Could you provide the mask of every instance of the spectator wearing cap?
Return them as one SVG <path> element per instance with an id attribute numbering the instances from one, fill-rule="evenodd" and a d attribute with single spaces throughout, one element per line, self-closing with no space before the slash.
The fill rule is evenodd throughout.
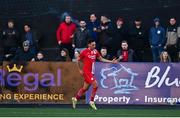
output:
<path id="1" fill-rule="evenodd" d="M 19 33 L 17 29 L 15 28 L 15 24 L 13 20 L 9 20 L 7 24 L 8 28 L 7 26 L 7 29 L 3 30 L 2 34 L 3 44 L 4 54 L 6 62 L 7 61 L 11 60 L 14 56 L 17 50 L 20 45 Z"/>
<path id="2" fill-rule="evenodd" d="M 114 29 L 112 25 L 111 21 L 106 15 L 102 15 L 101 18 L 101 23 L 100 28 L 99 37 L 98 41 L 100 46 L 99 48 L 101 49 L 102 47 L 106 47 L 108 51 L 108 55 L 109 53 L 112 57 L 113 56 L 113 52 L 112 48 L 113 40 Z"/>
<path id="3" fill-rule="evenodd" d="M 122 41 L 125 40 L 127 40 L 128 36 L 128 31 L 126 27 L 125 28 L 124 19 L 120 17 L 119 17 L 116 22 L 115 32 L 114 37 L 115 35 L 113 43 L 114 53 L 116 54 L 119 49 L 119 45 L 120 46 Z"/>
<path id="4" fill-rule="evenodd" d="M 137 59 L 134 60 L 137 62 L 141 62 L 145 60 L 143 58 L 145 46 L 146 42 L 148 42 L 148 38 L 147 33 L 145 29 L 142 25 L 142 20 L 140 18 L 136 18 L 134 21 L 134 24 L 132 28 L 130 28 L 129 33 L 129 47 L 131 47 L 134 51 L 136 55 Z"/>
<path id="5" fill-rule="evenodd" d="M 27 41 L 29 41 L 29 50 L 30 50 L 32 54 L 36 55 L 37 52 L 39 48 L 38 44 L 40 39 L 41 39 L 41 36 L 39 32 L 33 29 L 32 28 L 29 24 L 25 24 L 24 27 L 24 34 L 22 36 L 22 42 Z"/>
<path id="6" fill-rule="evenodd" d="M 60 50 L 62 50 L 64 48 L 68 49 L 69 55 L 70 53 L 70 58 L 72 59 L 74 55 L 74 51 L 72 45 L 72 41 L 74 37 L 74 34 L 76 30 L 76 26 L 75 23 L 72 22 L 72 17 L 68 15 L 66 17 L 65 15 L 65 20 L 61 23 L 60 24 L 57 30 L 56 35 L 57 40 Z"/>
<path id="7" fill-rule="evenodd" d="M 150 29 L 149 40 L 153 56 L 153 61 L 155 62 L 159 62 L 160 60 L 160 55 L 163 50 L 164 47 L 166 42 L 166 35 L 165 30 L 160 24 L 160 20 L 159 18 L 155 18 L 154 21 L 155 26 L 154 26 Z"/>
<path id="8" fill-rule="evenodd" d="M 93 38 L 96 42 L 96 47 L 98 48 L 99 47 L 98 40 L 97 42 L 98 36 L 97 36 L 100 26 L 100 24 L 97 19 L 96 14 L 95 15 L 94 13 L 90 15 L 90 20 L 88 24 L 87 23 L 87 27 L 90 33 L 92 39 Z"/>
<path id="9" fill-rule="evenodd" d="M 30 48 L 30 42 L 28 41 L 24 41 L 23 44 L 23 48 L 18 49 L 14 58 L 13 57 L 13 61 L 21 62 L 22 61 L 26 61 L 24 62 L 28 61 L 31 61 L 32 59 L 35 55 L 31 53 Z"/>
<path id="10" fill-rule="evenodd" d="M 178 56 L 178 40 L 180 40 L 180 27 L 177 25 L 176 20 L 173 16 L 172 18 L 170 18 L 169 22 L 169 26 L 167 28 L 166 37 L 167 35 L 167 40 L 166 44 L 164 48 L 166 49 L 169 54 L 171 58 L 172 62 L 177 62 Z"/>

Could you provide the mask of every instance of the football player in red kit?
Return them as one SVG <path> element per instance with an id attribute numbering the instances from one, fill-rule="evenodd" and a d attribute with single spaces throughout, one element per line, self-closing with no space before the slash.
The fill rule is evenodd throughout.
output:
<path id="1" fill-rule="evenodd" d="M 80 98 L 88 89 L 92 84 L 92 86 L 93 88 L 90 99 L 90 103 L 89 103 L 91 107 L 95 110 L 97 110 L 96 105 L 95 107 L 94 99 L 96 92 L 98 88 L 98 85 L 96 80 L 94 76 L 94 64 L 96 60 L 97 59 L 103 62 L 112 63 L 117 63 L 117 60 L 115 59 L 111 60 L 107 60 L 101 57 L 99 53 L 95 48 L 96 48 L 96 44 L 94 40 L 92 39 L 91 38 L 88 42 L 88 48 L 87 48 L 80 53 L 80 55 L 77 60 L 79 70 L 81 75 L 83 75 L 84 79 L 84 83 L 83 87 L 79 90 L 76 96 L 72 98 L 72 100 L 73 108 L 77 108 L 76 107 L 77 102 Z M 83 69 L 81 71 L 80 65 L 80 61 L 82 61 L 83 65 Z"/>

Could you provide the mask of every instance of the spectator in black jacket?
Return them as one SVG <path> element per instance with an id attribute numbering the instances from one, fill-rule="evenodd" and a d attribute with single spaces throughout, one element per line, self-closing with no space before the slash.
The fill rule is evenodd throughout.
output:
<path id="1" fill-rule="evenodd" d="M 120 46 L 122 41 L 125 40 L 127 40 L 128 36 L 128 32 L 124 25 L 124 21 L 123 18 L 119 17 L 117 21 L 116 22 L 115 33 L 114 37 L 115 35 L 113 43 L 114 53 L 116 54 L 119 49 L 119 45 Z"/>
<path id="2" fill-rule="evenodd" d="M 26 62 L 27 61 L 31 61 L 32 59 L 35 55 L 32 54 L 29 47 L 30 47 L 30 45 L 29 41 L 24 41 L 23 44 L 23 48 L 18 49 L 14 58 L 13 57 L 13 61 L 21 62 L 22 61 Z"/>
<path id="3" fill-rule="evenodd" d="M 129 37 L 130 35 L 129 42 L 129 47 L 133 49 L 135 52 L 137 60 L 136 58 L 135 61 L 140 62 L 144 61 L 143 60 L 144 53 L 145 43 L 148 42 L 147 36 L 147 32 L 145 30 L 142 25 L 142 20 L 138 18 L 136 20 L 135 18 L 134 25 L 129 31 Z"/>
<path id="4" fill-rule="evenodd" d="M 64 49 L 60 50 L 60 55 L 58 55 L 58 58 L 57 56 L 56 61 L 66 62 L 70 62 L 71 60 L 69 53 L 69 52 L 66 48 L 62 48 Z"/>
<path id="5" fill-rule="evenodd" d="M 121 45 L 121 49 L 117 52 L 118 61 L 125 62 L 133 62 L 135 58 L 135 55 L 133 50 L 128 48 L 128 44 L 127 41 L 123 40 L 125 41 L 122 41 Z"/>
<path id="6" fill-rule="evenodd" d="M 41 36 L 40 36 L 39 32 L 38 32 L 34 30 L 32 30 L 31 26 L 29 24 L 25 24 L 24 27 L 24 34 L 22 36 L 22 42 L 27 41 L 29 41 L 30 45 L 29 47 L 32 54 L 36 55 L 36 54 L 38 50 L 38 43 L 40 39 Z"/>
<path id="7" fill-rule="evenodd" d="M 106 47 L 102 47 L 100 51 L 100 55 L 105 59 L 111 60 L 109 59 L 111 59 L 110 55 L 108 55 L 108 53 L 106 52 L 108 52 Z"/>
<path id="8" fill-rule="evenodd" d="M 20 42 L 19 36 L 19 32 L 17 30 L 14 25 L 14 21 L 13 20 L 9 20 L 8 23 L 8 28 L 4 30 L 3 31 L 2 36 L 3 40 L 3 44 L 4 52 L 5 60 L 9 60 L 8 61 L 12 59 L 14 56 L 19 46 Z"/>
<path id="9" fill-rule="evenodd" d="M 76 50 L 80 51 L 86 48 L 88 39 L 90 36 L 89 30 L 86 28 L 86 22 L 82 20 L 79 22 L 80 26 L 75 32 L 74 37 L 72 43 L 73 49 L 74 47 L 76 52 Z"/>
<path id="10" fill-rule="evenodd" d="M 99 35 L 99 39 L 98 41 L 100 46 L 100 50 L 102 47 L 107 47 L 108 53 L 109 54 L 112 56 L 113 56 L 112 43 L 113 45 L 113 35 L 114 31 L 111 21 L 107 16 L 103 15 L 102 17 L 101 15 L 101 22 Z"/>
<path id="11" fill-rule="evenodd" d="M 44 55 L 42 51 L 39 51 L 37 54 L 31 61 L 39 61 L 37 62 L 42 61 L 46 61 Z"/>

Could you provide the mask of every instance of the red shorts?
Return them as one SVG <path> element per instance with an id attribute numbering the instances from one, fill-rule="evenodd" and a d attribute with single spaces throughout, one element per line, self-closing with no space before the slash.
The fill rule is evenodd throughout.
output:
<path id="1" fill-rule="evenodd" d="M 85 81 L 86 82 L 90 84 L 91 84 L 96 80 L 94 76 L 91 72 L 84 72 L 83 76 Z"/>

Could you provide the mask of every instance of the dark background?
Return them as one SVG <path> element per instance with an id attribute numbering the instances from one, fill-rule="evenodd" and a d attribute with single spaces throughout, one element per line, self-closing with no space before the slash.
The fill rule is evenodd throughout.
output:
<path id="1" fill-rule="evenodd" d="M 44 49 L 52 49 L 57 47 L 56 36 L 56 30 L 58 26 L 60 21 L 60 17 L 63 12 L 68 12 L 76 19 L 83 19 L 88 20 L 91 13 L 96 13 L 98 17 L 103 14 L 106 14 L 111 17 L 112 21 L 114 21 L 120 16 L 124 18 L 128 26 L 130 26 L 135 18 L 138 17 L 142 18 L 144 25 L 147 29 L 152 26 L 154 17 L 158 16 L 161 20 L 161 22 L 164 27 L 168 24 L 168 20 L 171 16 L 175 16 L 179 21 L 180 17 L 179 13 L 180 9 L 180 0 L 0 0 L 0 27 L 1 29 L 6 27 L 8 19 L 14 19 L 17 27 L 22 32 L 24 22 L 25 23 L 30 23 L 34 29 L 38 30 L 43 34 L 43 38 L 40 42 L 40 47 Z"/>

